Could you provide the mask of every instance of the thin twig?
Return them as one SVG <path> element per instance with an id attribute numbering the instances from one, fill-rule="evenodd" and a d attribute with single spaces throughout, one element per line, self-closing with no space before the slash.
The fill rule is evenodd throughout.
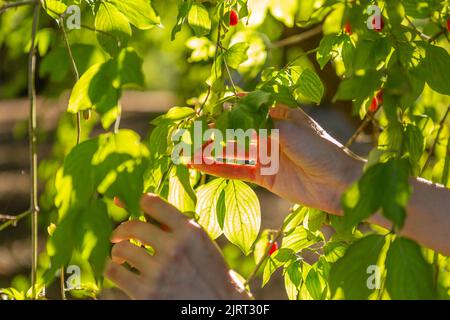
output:
<path id="1" fill-rule="evenodd" d="M 40 3 L 35 2 L 34 11 L 34 15 L 32 27 L 31 44 L 28 61 L 28 94 L 30 103 L 29 112 L 29 141 L 30 163 L 30 210 L 32 218 L 31 234 L 32 242 L 32 254 L 31 275 L 32 297 L 36 297 L 37 264 L 38 252 L 38 217 L 39 211 L 38 200 L 37 177 L 37 127 L 36 104 L 36 38 L 39 20 Z"/>
<path id="2" fill-rule="evenodd" d="M 1 7 L 0 8 L 0 14 L 8 10 L 8 9 L 20 7 L 21 6 L 35 4 L 36 2 L 36 0 L 23 0 L 25 1 L 20 1 L 8 3 Z"/>
<path id="3" fill-rule="evenodd" d="M 232 78 L 232 76 L 229 69 L 228 64 L 225 57 L 223 57 L 223 59 L 226 71 L 227 71 L 227 74 L 233 89 L 235 96 L 237 96 L 238 95 L 236 87 Z"/>
<path id="4" fill-rule="evenodd" d="M 427 159 L 422 169 L 421 170 L 420 175 L 422 176 L 429 165 L 431 161 L 432 156 L 434 153 L 441 134 L 444 128 L 444 127 L 446 120 L 450 113 L 450 105 L 449 105 L 446 112 L 439 125 L 439 128 L 435 139 L 432 146 L 429 151 Z"/>
<path id="5" fill-rule="evenodd" d="M 0 231 L 2 231 L 11 226 L 15 226 L 19 221 L 28 216 L 31 212 L 32 211 L 28 210 L 16 216 L 8 216 L 10 215 L 2 216 L 3 217 L 7 218 L 5 219 L 1 219 L 0 217 L 0 220 L 7 220 L 6 222 L 1 225 L 0 226 Z"/>
<path id="6" fill-rule="evenodd" d="M 244 287 L 246 287 L 253 279 L 257 274 L 259 270 L 261 267 L 270 256 L 269 251 L 270 253 L 271 246 L 272 245 L 268 245 L 265 251 L 263 256 L 256 265 L 255 267 L 244 283 Z M 275 243 L 279 240 L 283 233 L 284 225 L 278 229 L 275 234 L 274 238 L 271 242 L 271 244 Z"/>
<path id="7" fill-rule="evenodd" d="M 413 29 L 420 37 L 421 38 L 426 41 L 430 41 L 430 37 L 429 36 L 425 34 L 416 27 L 413 23 L 408 16 L 405 15 L 405 17 L 409 24 Z"/>
<path id="8" fill-rule="evenodd" d="M 278 48 L 295 44 L 302 42 L 315 36 L 321 33 L 323 29 L 323 25 L 320 25 L 313 29 L 311 29 L 306 31 L 278 41 L 273 43 L 271 47 L 274 48 Z"/>
<path id="9" fill-rule="evenodd" d="M 77 83 L 80 77 L 79 73 L 73 54 L 64 24 L 64 21 L 62 17 L 59 18 L 59 23 L 63 36 L 65 44 L 71 63 L 72 72 L 73 72 L 76 81 Z M 76 142 L 77 146 L 80 143 L 81 139 L 81 112 L 79 111 L 76 115 L 76 121 L 77 137 Z"/>

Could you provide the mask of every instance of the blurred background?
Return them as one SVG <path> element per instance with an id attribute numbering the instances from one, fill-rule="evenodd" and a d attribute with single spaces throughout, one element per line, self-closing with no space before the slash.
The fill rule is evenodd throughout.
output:
<path id="1" fill-rule="evenodd" d="M 127 91 L 121 101 L 123 109 L 121 128 L 129 128 L 139 133 L 143 138 L 147 138 L 152 129 L 149 121 L 175 105 L 184 105 L 207 90 L 205 83 L 210 71 L 210 43 L 197 44 L 205 39 L 195 38 L 188 27 L 184 27 L 174 41 L 170 40 L 172 27 L 175 23 L 177 4 L 176 0 L 153 0 L 152 4 L 161 17 L 162 25 L 149 31 L 134 30 L 131 44 L 144 59 L 144 72 L 146 79 L 145 91 Z M 28 116 L 27 84 L 27 53 L 30 46 L 31 8 L 23 7 L 0 14 L 0 214 L 16 215 L 27 210 L 29 205 L 29 182 L 27 120 Z M 74 117 L 65 113 L 70 92 L 74 82 L 69 63 L 56 22 L 42 12 L 40 21 L 38 37 L 38 78 L 37 82 L 38 100 L 38 126 L 40 194 L 41 217 L 40 250 L 44 250 L 46 227 L 53 212 L 52 176 L 65 154 L 74 144 Z M 232 73 L 236 84 L 244 90 L 251 90 L 261 68 L 269 66 L 282 66 L 292 57 L 317 47 L 322 36 L 322 26 L 288 27 L 267 11 L 260 20 L 237 32 L 235 36 L 247 39 L 251 46 L 250 62 L 238 73 Z M 0 287 L 28 288 L 30 263 L 31 259 L 30 220 L 26 218 L 13 226 L 0 230 Z M 312 66 L 318 73 L 327 89 L 322 106 L 305 106 L 305 110 L 341 142 L 345 142 L 353 133 L 358 126 L 358 117 L 351 117 L 351 103 L 331 103 L 339 82 L 336 70 L 329 64 L 321 71 L 313 55 L 301 60 L 297 63 Z M 72 42 L 75 59 L 82 73 L 94 63 L 105 59 L 106 55 L 96 44 L 95 33 L 84 30 L 70 30 L 69 37 Z M 262 229 L 279 227 L 290 209 L 290 204 L 264 190 L 258 189 L 262 212 Z M 252 256 L 244 257 L 238 248 L 219 238 L 230 266 L 246 277 L 255 265 Z M 259 279 L 254 280 L 255 298 L 278 299 L 287 298 L 280 275 L 260 290 Z M 360 136 L 353 149 L 363 156 L 370 148 L 370 131 Z M 93 135 L 104 131 L 94 116 L 90 121 L 83 121 L 83 127 Z M 82 18 L 83 24 L 92 25 L 92 14 L 85 10 Z M 116 292 L 105 292 L 107 298 L 122 297 Z M 270 220 L 265 217 L 267 212 L 277 212 L 277 217 Z"/>

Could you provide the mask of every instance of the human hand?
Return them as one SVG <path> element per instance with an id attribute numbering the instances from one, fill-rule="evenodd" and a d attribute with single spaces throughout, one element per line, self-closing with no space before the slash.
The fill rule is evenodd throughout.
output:
<path id="1" fill-rule="evenodd" d="M 278 172 L 272 175 L 261 175 L 259 162 L 253 166 L 217 162 L 212 165 L 191 163 L 191 167 L 209 174 L 231 179 L 240 179 L 257 184 L 290 201 L 323 210 L 331 213 L 342 214 L 340 199 L 342 194 L 362 173 L 363 162 L 350 156 L 337 141 L 330 136 L 312 119 L 300 109 L 293 109 L 280 105 L 270 110 L 270 116 L 274 119 L 275 129 L 279 129 L 279 138 L 277 142 L 272 138 L 271 144 L 278 143 L 280 147 L 279 166 Z"/>
<path id="2" fill-rule="evenodd" d="M 134 299 L 241 299 L 246 298 L 245 294 L 240 294 L 233 285 L 229 274 L 229 270 L 220 252 L 202 229 L 191 222 L 175 208 L 154 194 L 144 194 L 141 200 L 141 207 L 147 215 L 161 223 L 161 227 L 145 222 L 135 220 L 124 222 L 114 231 L 111 240 L 114 244 L 111 254 L 112 258 L 107 264 L 105 275 L 129 296 Z M 149 245 L 156 251 L 152 257 L 145 248 L 141 248 L 131 243 L 131 238 L 145 245 Z M 122 266 L 125 262 L 137 270 L 137 274 Z"/>

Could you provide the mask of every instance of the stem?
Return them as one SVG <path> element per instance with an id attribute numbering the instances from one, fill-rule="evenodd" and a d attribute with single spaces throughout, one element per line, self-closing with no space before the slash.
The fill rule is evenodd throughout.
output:
<path id="1" fill-rule="evenodd" d="M 449 105 L 446 112 L 439 125 L 439 127 L 436 138 L 434 141 L 432 146 L 430 150 L 429 151 L 427 159 L 420 173 L 421 177 L 422 176 L 429 165 L 431 161 L 431 159 L 437 145 L 437 143 L 442 132 L 443 131 L 446 120 L 450 113 L 450 105 Z"/>
<path id="2" fill-rule="evenodd" d="M 247 286 L 250 282 L 257 274 L 259 270 L 264 263 L 269 257 L 269 252 L 271 248 L 271 245 L 267 246 L 267 247 L 263 256 L 259 261 L 247 279 L 244 284 L 244 286 Z M 279 228 L 276 232 L 273 240 L 270 244 L 277 242 L 282 235 L 283 234 L 284 224 L 283 226 Z"/>
<path id="3" fill-rule="evenodd" d="M 346 147 L 344 148 L 349 148 L 356 140 L 370 122 L 370 118 L 366 115 L 366 116 L 361 124 L 354 133 L 349 139 L 344 146 Z"/>
<path id="4" fill-rule="evenodd" d="M 80 78 L 78 69 L 71 48 L 68 38 L 64 23 L 64 21 L 62 17 L 60 17 L 59 22 L 60 27 L 62 32 L 65 44 L 69 57 L 71 64 L 72 71 L 76 80 L 77 83 L 79 79 Z M 81 139 L 81 112 L 76 113 L 76 119 L 77 137 L 76 142 L 77 146 L 80 143 Z"/>
<path id="5" fill-rule="evenodd" d="M 15 8 L 26 5 L 36 4 L 36 1 L 34 0 L 25 0 L 23 1 L 19 1 L 6 4 L 4 6 L 0 7 L 0 14 L 8 10 L 8 9 Z"/>
<path id="6" fill-rule="evenodd" d="M 225 67 L 226 70 L 231 84 L 234 92 L 235 96 L 237 96 L 237 90 L 231 75 L 227 62 L 224 56 L 223 59 Z"/>
<path id="7" fill-rule="evenodd" d="M 31 234 L 32 242 L 32 255 L 31 274 L 32 296 L 34 299 L 36 295 L 37 265 L 38 251 L 38 215 L 39 211 L 38 200 L 37 177 L 37 128 L 36 105 L 36 88 L 35 84 L 36 76 L 36 37 L 39 20 L 39 11 L 40 7 L 39 3 L 35 2 L 34 11 L 31 40 L 31 45 L 28 62 L 28 94 L 30 103 L 29 112 L 29 141 L 30 163 L 30 182 L 31 186 L 30 195 L 30 211 L 32 218 Z"/>
<path id="8" fill-rule="evenodd" d="M 67 300 L 65 292 L 65 269 L 63 265 L 60 270 L 60 291 L 62 300 Z"/>
<path id="9" fill-rule="evenodd" d="M 433 265 L 435 269 L 434 278 L 434 286 L 437 290 L 438 286 L 439 274 L 439 256 L 438 252 L 434 251 L 433 254 Z"/>
<path id="10" fill-rule="evenodd" d="M 321 33 L 323 29 L 322 25 L 320 25 L 316 27 L 316 28 L 308 30 L 299 34 L 283 39 L 273 43 L 272 46 L 274 48 L 278 48 L 295 44 L 302 42 L 315 36 Z"/>
<path id="11" fill-rule="evenodd" d="M 6 220 L 8 221 L 1 225 L 0 226 L 0 231 L 2 231 L 9 227 L 10 226 L 15 226 L 19 221 L 28 216 L 31 212 L 32 211 L 28 210 L 16 216 L 1 216 L 0 220 Z"/>

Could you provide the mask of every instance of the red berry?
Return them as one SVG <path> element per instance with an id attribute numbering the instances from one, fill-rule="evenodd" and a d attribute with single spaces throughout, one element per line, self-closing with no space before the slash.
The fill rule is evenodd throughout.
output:
<path id="1" fill-rule="evenodd" d="M 269 242 L 267 243 L 267 247 L 271 246 L 270 247 L 268 252 L 269 256 L 273 254 L 277 249 L 278 251 L 278 243 L 276 242 L 273 243 Z"/>
<path id="2" fill-rule="evenodd" d="M 450 31 L 450 19 L 447 19 L 447 30 Z"/>
<path id="3" fill-rule="evenodd" d="M 369 109 L 370 112 L 375 113 L 382 104 L 383 102 L 383 91 L 381 90 L 379 90 L 373 98 L 370 106 Z"/>
<path id="4" fill-rule="evenodd" d="M 239 22 L 239 18 L 238 14 L 235 10 L 231 10 L 230 13 L 229 25 L 232 26 L 236 26 Z"/>
<path id="5" fill-rule="evenodd" d="M 348 35 L 352 35 L 353 31 L 352 33 L 352 27 L 350 23 L 350 22 L 347 21 L 344 26 L 344 32 L 348 34 Z"/>
<path id="6" fill-rule="evenodd" d="M 378 104 L 379 105 L 383 104 L 383 91 L 382 89 L 378 91 L 376 95 L 376 97 Z"/>
<path id="7" fill-rule="evenodd" d="M 377 32 L 381 32 L 384 27 L 384 21 L 382 16 L 380 16 L 380 25 L 378 29 L 377 26 L 377 17 L 375 16 L 372 21 L 372 26 L 374 31 L 375 30 Z"/>

